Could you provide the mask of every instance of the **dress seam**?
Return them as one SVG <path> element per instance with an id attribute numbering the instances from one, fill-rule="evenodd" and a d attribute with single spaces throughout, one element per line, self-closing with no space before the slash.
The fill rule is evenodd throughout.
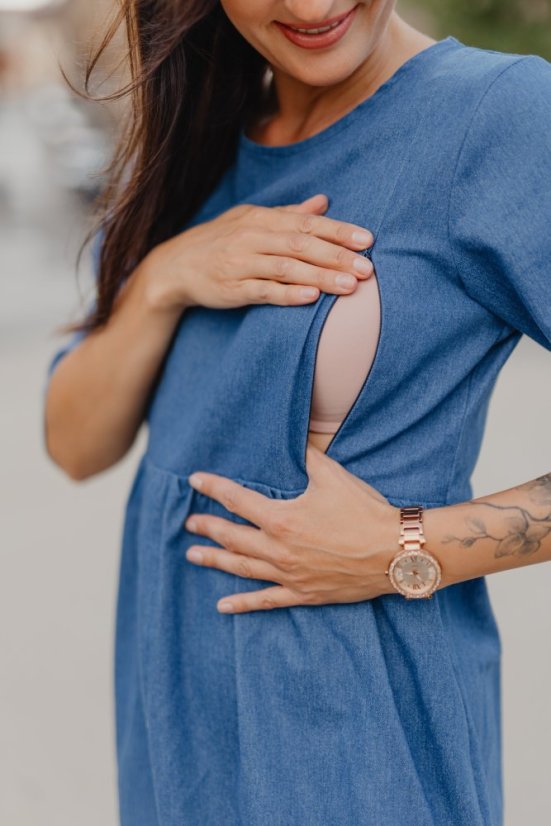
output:
<path id="1" fill-rule="evenodd" d="M 234 481 L 247 487 L 253 485 L 274 491 L 290 499 L 292 495 L 298 496 L 304 493 L 305 488 L 291 489 L 285 488 L 269 483 L 256 480 L 247 479 L 231 474 L 220 474 L 232 479 Z M 145 464 L 150 466 L 154 471 L 170 475 L 181 485 L 185 485 L 191 487 L 186 478 L 194 471 L 180 472 L 159 465 L 151 459 L 146 451 L 142 456 L 142 460 Z M 431 500 L 419 495 L 410 497 L 405 497 L 388 493 L 382 493 L 388 499 L 397 502 L 404 502 L 419 501 L 423 502 L 426 507 L 442 507 L 450 503 L 448 497 L 436 500 Z M 217 471 L 207 471 L 215 473 Z"/>
<path id="2" fill-rule="evenodd" d="M 446 488 L 446 500 L 449 500 L 449 491 L 454 478 L 458 458 L 467 416 L 467 412 L 470 406 L 469 404 L 471 393 L 472 378 L 476 368 L 473 368 L 468 376 L 467 385 L 465 393 L 465 401 L 458 430 L 458 435 L 456 445 L 453 454 L 453 458 Z"/>
<path id="3" fill-rule="evenodd" d="M 471 392 L 473 377 L 478 370 L 479 364 L 476 364 L 469 373 L 467 387 L 465 393 L 465 402 L 458 431 L 457 442 L 455 448 L 446 490 L 446 503 L 449 503 L 449 493 L 454 479 L 459 451 L 463 438 L 467 416 L 470 406 Z M 488 350 L 492 349 L 501 340 L 504 329 L 508 329 L 508 325 L 503 323 L 500 328 L 498 333 L 489 346 Z"/>
<path id="4" fill-rule="evenodd" d="M 489 92 L 504 73 L 533 56 L 531 55 L 525 55 L 504 67 L 490 82 L 482 93 L 475 106 L 459 147 L 450 180 L 447 208 L 447 239 L 451 265 L 466 294 L 469 295 L 465 281 L 461 273 L 455 254 L 451 236 L 451 204 L 456 179 L 463 151 L 478 113 L 482 104 Z M 446 489 L 446 500 L 449 500 L 449 492 L 454 476 L 465 424 L 471 392 L 473 374 L 477 368 L 473 368 L 469 376 L 465 402 L 456 446 Z M 508 324 L 501 319 L 497 319 L 501 322 L 499 333 L 493 345 L 500 339 L 504 331 L 512 329 Z"/>
<path id="5" fill-rule="evenodd" d="M 451 204 L 456 180 L 464 148 L 470 135 L 475 121 L 482 104 L 488 94 L 498 80 L 509 70 L 516 66 L 520 63 L 533 57 L 532 55 L 524 55 L 506 66 L 492 79 L 481 95 L 475 106 L 458 149 L 450 181 L 447 206 L 447 217 L 446 221 L 447 239 L 451 262 L 453 269 L 467 294 L 468 292 L 465 282 L 458 265 L 454 250 L 451 234 Z"/>
<path id="6" fill-rule="evenodd" d="M 460 670 L 459 665 L 456 660 L 454 649 L 451 643 L 447 627 L 442 617 L 442 607 L 438 598 L 435 605 L 439 618 L 440 626 L 443 637 L 449 643 L 445 648 L 454 677 L 463 712 L 469 745 L 470 753 L 472 757 L 478 756 L 476 752 L 476 744 L 473 733 L 474 725 L 470 713 L 468 704 L 464 695 L 463 686 L 460 677 Z M 483 801 L 478 776 L 474 770 L 472 776 L 478 807 L 482 823 L 485 823 L 485 815 L 489 814 L 487 805 Z"/>

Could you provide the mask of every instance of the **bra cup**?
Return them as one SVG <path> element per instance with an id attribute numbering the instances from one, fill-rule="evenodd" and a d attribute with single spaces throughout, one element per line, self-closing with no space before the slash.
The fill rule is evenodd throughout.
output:
<path id="1" fill-rule="evenodd" d="M 339 296 L 333 304 L 322 327 L 317 348 L 309 429 L 318 432 L 335 433 L 357 398 L 369 372 L 378 346 L 381 318 L 380 296 L 376 277 L 373 275 L 365 281 L 359 281 L 353 293 Z"/>

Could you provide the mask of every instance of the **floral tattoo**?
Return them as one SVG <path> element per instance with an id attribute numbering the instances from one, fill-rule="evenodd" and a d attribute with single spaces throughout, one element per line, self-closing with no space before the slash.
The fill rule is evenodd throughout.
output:
<path id="1" fill-rule="evenodd" d="M 527 507 L 502 505 L 482 501 L 474 502 L 470 504 L 493 508 L 505 512 L 503 524 L 506 529 L 506 536 L 494 536 L 487 528 L 483 515 L 468 516 L 465 521 L 471 533 L 463 538 L 447 534 L 441 542 L 458 542 L 465 547 L 471 547 L 478 541 L 484 539 L 492 539 L 496 542 L 495 557 L 531 555 L 540 549 L 542 540 L 551 532 L 551 472 L 515 488 L 526 493 L 529 501 L 545 514 L 536 517 Z"/>

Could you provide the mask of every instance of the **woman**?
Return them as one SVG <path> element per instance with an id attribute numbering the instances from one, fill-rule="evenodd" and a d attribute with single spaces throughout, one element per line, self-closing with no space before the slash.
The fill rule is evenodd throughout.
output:
<path id="1" fill-rule="evenodd" d="M 501 824 L 502 816 L 499 667 L 500 641 L 487 591 L 485 575 L 551 559 L 551 473 L 473 501 L 470 477 L 480 445 L 487 406 L 497 374 L 523 333 L 551 350 L 550 234 L 551 65 L 542 58 L 471 48 L 451 36 L 437 42 L 403 22 L 390 0 L 265 0 L 212 3 L 125 3 L 135 85 L 134 122 L 118 157 L 103 224 L 96 307 L 50 365 L 44 430 L 50 455 L 73 479 L 86 479 L 124 456 L 145 418 L 149 438 L 127 502 L 117 609 L 115 678 L 120 820 L 130 826 L 192 824 L 378 824 Z M 353 393 L 334 428 L 310 428 L 314 404 L 327 400 L 328 383 L 317 385 L 318 356 L 343 346 L 335 382 L 353 365 Z M 361 290 L 364 316 L 347 316 Z M 354 275 L 352 288 L 339 285 L 337 275 Z M 338 308 L 343 327 L 330 328 Z"/>

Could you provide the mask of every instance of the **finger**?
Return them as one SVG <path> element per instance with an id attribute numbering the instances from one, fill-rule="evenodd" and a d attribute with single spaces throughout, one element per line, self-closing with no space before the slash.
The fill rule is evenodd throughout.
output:
<path id="1" fill-rule="evenodd" d="M 258 591 L 246 592 L 232 595 L 221 599 L 217 604 L 217 609 L 222 611 L 225 604 L 229 604 L 232 610 L 227 613 L 240 613 L 258 610 L 270 610 L 275 608 L 279 608 L 305 604 L 303 595 L 298 594 L 283 586 L 273 586 Z"/>
<path id="2" fill-rule="evenodd" d="M 306 446 L 305 461 L 306 468 L 309 482 L 309 486 L 315 486 L 326 478 L 325 474 L 329 471 L 329 467 L 336 463 L 332 458 L 326 455 L 327 454 L 309 441 Z M 334 479 L 334 475 L 330 475 L 330 479 Z"/>
<path id="3" fill-rule="evenodd" d="M 254 279 L 263 278 L 286 283 L 314 286 L 325 292 L 344 294 L 352 292 L 357 285 L 358 279 L 366 280 L 368 276 L 357 275 L 314 265 L 296 258 L 285 256 L 257 254 L 252 256 L 247 262 L 247 275 Z M 371 267 L 371 274 L 374 272 L 373 267 Z"/>
<path id="4" fill-rule="evenodd" d="M 313 212 L 322 213 L 328 208 L 328 197 L 323 193 L 319 193 L 299 203 L 282 205 L 277 207 L 280 210 L 292 212 Z"/>
<path id="5" fill-rule="evenodd" d="M 294 231 L 276 231 L 266 229 L 258 238 L 255 249 L 257 253 L 295 258 L 315 265 L 334 270 L 347 272 L 358 278 L 367 278 L 373 272 L 373 264 L 366 256 L 348 249 L 340 243 L 333 243 L 315 235 Z"/>
<path id="6" fill-rule="evenodd" d="M 255 210 L 253 218 L 256 225 L 273 231 L 295 233 L 315 236 L 319 238 L 353 250 L 369 248 L 374 244 L 374 237 L 371 231 L 357 224 L 339 220 L 327 216 L 308 213 L 302 214 L 279 207 L 262 207 Z"/>
<path id="7" fill-rule="evenodd" d="M 213 568 L 245 578 L 265 580 L 273 582 L 281 582 L 282 571 L 266 562 L 219 548 L 201 545 L 195 545 L 188 548 L 186 552 L 186 557 L 189 562 L 205 567 Z"/>
<path id="8" fill-rule="evenodd" d="M 299 286 L 279 284 L 266 279 L 249 279 L 243 282 L 244 304 L 270 304 L 280 306 L 295 306 L 310 303 L 319 298 L 320 290 L 313 286 Z"/>
<path id="9" fill-rule="evenodd" d="M 256 491 L 250 489 L 231 479 L 217 474 L 202 471 L 195 472 L 188 477 L 189 484 L 195 489 L 217 501 L 229 511 L 236 514 L 261 527 L 268 521 L 273 509 L 273 500 Z"/>
<path id="10" fill-rule="evenodd" d="M 305 286 L 281 285 L 269 280 L 249 279 L 242 282 L 243 300 L 244 304 L 269 304 L 279 306 L 296 306 L 310 303 L 318 299 L 320 294 L 320 290 L 312 286 Z"/>
<path id="11" fill-rule="evenodd" d="M 278 563 L 284 563 L 284 554 L 270 538 L 267 533 L 255 527 L 241 525 L 224 518 L 207 514 L 197 514 L 193 513 L 186 519 L 185 526 L 188 531 L 210 538 L 221 545 L 228 551 L 264 560 L 281 569 Z"/>
<path id="12" fill-rule="evenodd" d="M 306 446 L 306 452 L 305 456 L 307 469 L 310 469 L 312 476 L 325 474 L 327 478 L 335 478 L 335 473 L 339 473 L 347 477 L 351 474 L 343 465 L 318 447 L 313 442 L 308 442 Z"/>

